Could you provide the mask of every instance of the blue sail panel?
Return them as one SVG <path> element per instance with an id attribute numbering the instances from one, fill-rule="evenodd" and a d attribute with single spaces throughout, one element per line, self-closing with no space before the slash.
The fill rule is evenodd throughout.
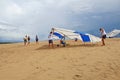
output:
<path id="1" fill-rule="evenodd" d="M 55 32 L 52 34 L 54 35 L 60 38 L 60 39 L 64 37 L 59 33 Z"/>
<path id="2" fill-rule="evenodd" d="M 87 35 L 82 35 L 81 33 L 81 37 L 84 43 L 85 42 L 90 42 L 90 37 Z"/>

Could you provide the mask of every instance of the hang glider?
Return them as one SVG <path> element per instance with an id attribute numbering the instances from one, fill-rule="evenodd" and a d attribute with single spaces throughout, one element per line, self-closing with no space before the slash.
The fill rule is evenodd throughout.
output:
<path id="1" fill-rule="evenodd" d="M 56 37 L 55 38 L 57 37 L 59 39 L 63 38 L 64 36 L 70 39 L 75 39 L 73 40 L 77 39 L 80 40 L 84 42 L 99 42 L 102 40 L 100 38 L 90 34 L 76 31 L 75 30 L 71 30 L 59 28 L 52 28 L 52 30 L 54 33 L 52 34 Z"/>
<path id="2" fill-rule="evenodd" d="M 110 37 L 108 38 L 113 37 L 114 37 L 120 34 L 120 30 L 114 29 L 114 30 L 108 33 L 107 32 L 107 37 Z"/>

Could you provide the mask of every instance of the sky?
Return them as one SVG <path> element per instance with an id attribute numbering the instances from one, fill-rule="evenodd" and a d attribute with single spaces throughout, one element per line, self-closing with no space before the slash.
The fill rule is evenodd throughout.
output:
<path id="1" fill-rule="evenodd" d="M 69 29 L 85 32 L 93 32 L 93 34 L 98 33 L 99 33 L 99 28 L 102 27 L 108 32 L 114 29 L 120 29 L 120 0 L 0 0 L 0 41 L 8 41 L 20 40 L 22 41 L 24 36 L 27 35 L 31 36 L 31 40 L 32 38 L 34 41 L 35 35 L 38 35 L 40 40 L 47 40 L 47 37 L 52 27 L 64 28 Z"/>

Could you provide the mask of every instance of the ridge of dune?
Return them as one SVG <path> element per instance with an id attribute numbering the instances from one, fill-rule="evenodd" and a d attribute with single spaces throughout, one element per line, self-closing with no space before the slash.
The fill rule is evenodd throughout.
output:
<path id="1" fill-rule="evenodd" d="M 55 47 L 54 49 L 50 48 L 48 48 L 48 44 L 45 40 L 45 42 L 41 42 L 37 45 L 34 43 L 32 43 L 28 46 L 23 46 L 23 43 L 9 44 L 4 44 L 0 45 L 0 80 L 120 80 L 120 38 L 115 38 L 110 39 L 106 39 L 105 42 L 106 42 L 106 46 L 100 46 L 101 43 L 94 44 L 90 43 L 89 45 L 89 43 L 83 44 L 85 43 L 69 41 L 67 42 L 69 45 L 65 47 Z M 58 42 L 54 42 L 57 44 L 58 44 Z"/>

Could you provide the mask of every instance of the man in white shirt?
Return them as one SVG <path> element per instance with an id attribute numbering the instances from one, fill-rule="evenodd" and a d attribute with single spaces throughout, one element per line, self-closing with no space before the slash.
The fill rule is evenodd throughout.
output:
<path id="1" fill-rule="evenodd" d="M 48 40 L 49 44 L 49 48 L 51 44 L 53 48 L 54 47 L 53 44 L 53 32 L 50 32 L 50 33 L 48 37 L 49 41 Z"/>
<path id="2" fill-rule="evenodd" d="M 105 41 L 104 40 L 106 37 L 106 33 L 104 29 L 102 28 L 100 28 L 101 35 L 102 41 L 102 46 L 105 46 Z"/>

